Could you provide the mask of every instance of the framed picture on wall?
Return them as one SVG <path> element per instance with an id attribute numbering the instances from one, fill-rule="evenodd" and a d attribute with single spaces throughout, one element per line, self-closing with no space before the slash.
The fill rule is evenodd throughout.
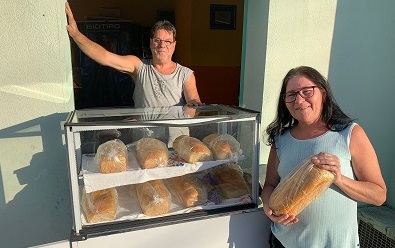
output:
<path id="1" fill-rule="evenodd" d="M 210 29 L 216 29 L 235 30 L 236 28 L 236 5 L 226 5 L 214 4 L 210 4 Z"/>

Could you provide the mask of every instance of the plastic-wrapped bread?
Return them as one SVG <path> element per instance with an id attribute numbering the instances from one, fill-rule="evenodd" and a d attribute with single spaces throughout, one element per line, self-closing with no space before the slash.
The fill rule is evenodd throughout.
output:
<path id="1" fill-rule="evenodd" d="M 249 187 L 243 176 L 243 172 L 239 165 L 234 163 L 229 163 L 227 164 L 221 165 L 214 168 L 212 172 L 214 180 L 216 181 L 219 187 L 227 199 L 236 198 L 249 194 Z"/>
<path id="2" fill-rule="evenodd" d="M 334 179 L 334 174 L 327 170 L 318 168 L 308 159 L 298 165 L 275 189 L 272 193 L 269 199 L 269 206 L 275 215 L 287 214 L 290 215 L 297 215 L 312 202 L 331 185 Z"/>
<path id="3" fill-rule="evenodd" d="M 169 152 L 167 147 L 164 142 L 154 138 L 143 138 L 138 140 L 135 147 L 136 153 L 136 157 L 142 168 L 145 169 L 154 168 L 160 166 L 167 166 L 168 161 L 169 157 Z"/>
<path id="4" fill-rule="evenodd" d="M 168 213 L 170 208 L 171 202 L 171 195 L 161 179 L 156 179 L 158 180 L 154 180 L 138 184 L 135 185 L 136 193 L 140 206 L 144 214 L 148 216 L 155 216 Z"/>
<path id="5" fill-rule="evenodd" d="M 115 188 L 110 188 L 106 189 L 88 193 L 82 192 L 81 204 L 83 211 L 85 214 L 86 219 L 88 223 L 96 223 L 113 220 L 116 218 L 118 206 L 118 196 L 117 192 Z"/>
<path id="6" fill-rule="evenodd" d="M 110 173 L 116 173 L 126 171 L 128 160 L 127 146 L 119 139 L 114 139 L 116 140 L 111 140 L 104 143 L 99 146 L 96 153 L 95 158 L 96 163 L 100 172 L 105 174 Z"/>
<path id="7" fill-rule="evenodd" d="M 121 133 L 119 130 L 113 129 L 109 129 L 111 130 L 101 130 L 97 131 L 96 136 L 96 150 L 102 144 L 106 142 L 111 140 L 120 139 L 121 135 Z"/>
<path id="8" fill-rule="evenodd" d="M 203 204 L 203 203 L 207 202 L 207 193 L 203 185 L 195 175 L 191 174 L 187 174 L 185 175 L 166 179 L 169 191 L 175 195 L 181 204 L 185 207 L 191 207 Z"/>
<path id="9" fill-rule="evenodd" d="M 221 160 L 230 159 L 236 157 L 236 159 L 239 155 L 240 151 L 240 143 L 232 136 L 228 134 L 221 134 L 215 133 L 207 136 L 202 140 L 204 144 L 206 144 L 212 152 L 213 156 L 215 160 Z"/>
<path id="10" fill-rule="evenodd" d="M 214 159 L 211 152 L 209 148 L 201 141 L 193 137 L 192 137 L 185 135 L 181 135 L 176 138 L 173 143 L 173 148 L 177 153 L 179 157 L 190 163 L 206 161 L 210 161 Z"/>

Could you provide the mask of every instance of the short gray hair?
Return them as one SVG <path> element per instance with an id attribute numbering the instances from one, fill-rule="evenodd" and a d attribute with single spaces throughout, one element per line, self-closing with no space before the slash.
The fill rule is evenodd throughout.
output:
<path id="1" fill-rule="evenodd" d="M 165 30 L 168 32 L 173 34 L 173 39 L 175 42 L 176 38 L 176 29 L 172 23 L 166 20 L 162 20 L 164 21 L 159 21 L 155 23 L 153 27 L 151 29 L 151 37 L 149 38 L 153 38 L 154 34 L 159 30 Z"/>

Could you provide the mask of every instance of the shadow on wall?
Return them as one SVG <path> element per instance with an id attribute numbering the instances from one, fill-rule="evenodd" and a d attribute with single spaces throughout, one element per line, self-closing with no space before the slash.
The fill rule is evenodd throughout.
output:
<path id="1" fill-rule="evenodd" d="M 394 117 L 393 112 L 395 101 L 393 94 L 395 90 L 394 77 L 395 51 L 394 47 L 395 41 L 394 25 L 395 19 L 393 12 L 395 1 L 383 1 L 378 4 L 371 1 L 354 1 L 337 1 L 336 16 L 330 58 L 328 77 L 335 97 L 343 111 L 357 119 L 357 123 L 363 127 L 375 149 L 379 160 L 382 174 L 387 185 L 387 202 L 392 202 L 392 207 L 395 207 L 395 187 L 393 175 L 394 155 L 393 144 L 395 137 L 393 130 Z"/>
<path id="2" fill-rule="evenodd" d="M 14 171 L 19 181 L 20 185 L 26 185 L 14 198 L 6 204 L 2 178 L 0 176 L 0 247 L 29 247 L 68 239 L 70 234 L 72 223 L 68 177 L 67 156 L 65 147 L 62 142 L 63 130 L 61 130 L 63 123 L 67 117 L 67 113 L 59 113 L 39 118 L 4 129 L 0 131 L 0 139 L 12 139 L 37 136 L 42 136 L 43 152 L 34 154 L 29 165 Z M 22 132 L 20 131 L 29 130 L 36 126 L 40 126 L 40 131 Z"/>

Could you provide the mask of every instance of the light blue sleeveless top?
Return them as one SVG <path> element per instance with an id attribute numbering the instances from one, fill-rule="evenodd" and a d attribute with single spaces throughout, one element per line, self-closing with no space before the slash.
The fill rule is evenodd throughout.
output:
<path id="1" fill-rule="evenodd" d="M 181 106 L 186 104 L 183 94 L 184 85 L 194 71 L 177 63 L 176 69 L 172 74 L 166 75 L 162 74 L 155 70 L 150 60 L 143 60 L 137 71 L 137 75 L 133 97 L 135 103 L 135 107 L 139 108 L 146 107 L 156 107 Z"/>
<path id="2" fill-rule="evenodd" d="M 299 222 L 289 226 L 273 223 L 271 227 L 273 233 L 286 248 L 352 248 L 359 247 L 358 227 L 357 218 L 357 202 L 346 195 L 336 186 L 333 183 L 329 188 L 307 207 L 298 215 Z M 329 131 L 318 137 L 306 140 L 298 140 L 293 137 L 288 130 L 282 135 L 275 139 L 275 143 L 279 160 L 278 173 L 282 179 L 296 167 L 302 161 L 312 156 L 321 152 L 327 152 L 335 155 L 341 160 L 341 168 L 342 174 L 350 178 L 355 179 L 351 164 L 351 157 L 349 147 L 351 132 L 356 123 L 353 123 L 340 132 Z"/>

